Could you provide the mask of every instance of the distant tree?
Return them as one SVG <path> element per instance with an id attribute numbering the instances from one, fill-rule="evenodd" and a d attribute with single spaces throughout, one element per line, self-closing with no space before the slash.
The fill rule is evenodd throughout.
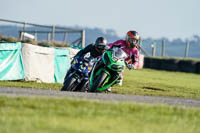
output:
<path id="1" fill-rule="evenodd" d="M 196 35 L 194 35 L 192 40 L 190 42 L 191 44 L 200 45 L 200 36 Z"/>
<path id="2" fill-rule="evenodd" d="M 113 36 L 117 36 L 116 31 L 112 29 L 107 29 L 106 32 L 106 34 Z"/>
<path id="3" fill-rule="evenodd" d="M 200 42 L 200 36 L 196 35 L 192 36 L 198 41 L 196 42 Z"/>
<path id="4" fill-rule="evenodd" d="M 182 45 L 186 42 L 183 42 L 183 40 L 179 38 L 172 40 L 171 44 L 176 45 Z"/>
<path id="5" fill-rule="evenodd" d="M 185 40 L 183 40 L 179 38 L 172 40 L 167 39 L 169 38 L 163 37 L 158 39 L 148 38 L 142 38 L 142 47 L 150 56 L 152 52 L 152 48 L 151 45 L 153 42 L 156 43 L 157 56 L 160 56 L 162 45 L 162 40 L 165 40 L 166 48 L 166 55 L 170 57 L 175 56 L 179 57 L 183 57 L 185 48 Z M 109 43 L 113 42 L 119 39 L 124 39 L 123 35 L 119 37 L 116 33 L 115 30 L 111 29 L 102 30 L 101 28 L 92 28 L 86 27 L 75 26 L 71 27 L 67 27 L 65 28 L 78 29 L 84 29 L 85 31 L 85 44 L 87 45 L 91 43 L 95 42 L 96 38 L 100 36 L 106 37 Z M 6 37 L 12 36 L 18 38 L 19 36 L 19 30 L 23 29 L 24 28 L 19 26 L 5 25 L 0 25 L 0 34 L 1 34 Z M 190 46 L 190 52 L 189 54 L 191 57 L 200 58 L 200 52 L 199 54 L 200 48 L 200 35 L 194 35 L 192 39 L 189 40 L 191 45 Z M 79 39 L 80 34 L 78 33 L 74 33 L 72 34 L 68 34 L 67 37 L 67 43 L 71 43 L 75 40 L 77 40 L 77 36 Z M 46 28 L 36 27 L 29 26 L 31 27 L 26 27 L 26 30 L 37 30 L 48 31 L 50 30 Z M 46 39 L 47 39 L 47 35 L 45 34 L 38 34 L 38 41 L 42 41 Z M 58 41 L 63 41 L 63 35 L 61 34 L 56 34 L 55 36 L 55 40 Z"/>

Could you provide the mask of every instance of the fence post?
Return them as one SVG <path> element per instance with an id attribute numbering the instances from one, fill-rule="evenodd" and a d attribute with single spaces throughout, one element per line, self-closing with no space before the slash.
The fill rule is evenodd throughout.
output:
<path id="1" fill-rule="evenodd" d="M 156 43 L 152 43 L 151 48 L 152 46 L 152 56 L 155 57 L 156 55 Z"/>
<path id="2" fill-rule="evenodd" d="M 164 58 L 165 54 L 165 40 L 162 40 L 162 52 L 161 54 Z"/>
<path id="3" fill-rule="evenodd" d="M 50 42 L 51 35 L 49 31 L 47 37 L 48 42 Z"/>
<path id="4" fill-rule="evenodd" d="M 20 42 L 22 39 L 22 33 L 24 32 L 20 31 L 19 36 Z"/>
<path id="5" fill-rule="evenodd" d="M 35 31 L 35 36 L 34 34 L 35 38 L 35 41 L 37 41 L 37 31 Z"/>
<path id="6" fill-rule="evenodd" d="M 24 40 L 24 34 L 26 27 L 26 22 L 24 22 L 24 26 L 23 27 L 22 32 L 20 32 L 20 40 Z"/>
<path id="7" fill-rule="evenodd" d="M 25 33 L 26 26 L 26 22 L 24 22 L 23 31 L 23 33 Z M 24 35 L 23 36 L 23 41 L 24 39 Z"/>
<path id="8" fill-rule="evenodd" d="M 139 50 L 141 53 L 142 49 L 142 39 L 140 39 L 139 42 L 139 46 L 140 50 Z"/>
<path id="9" fill-rule="evenodd" d="M 53 42 L 54 41 L 55 33 L 55 26 L 53 24 L 52 29 L 52 36 L 51 41 Z"/>
<path id="10" fill-rule="evenodd" d="M 82 38 L 81 43 L 83 49 L 85 46 L 85 30 L 82 30 L 81 35 L 81 40 Z"/>
<path id="11" fill-rule="evenodd" d="M 189 54 L 189 42 L 190 41 L 186 40 L 186 44 L 185 53 L 185 58 L 187 58 Z"/>
<path id="12" fill-rule="evenodd" d="M 64 44 L 67 43 L 67 32 L 65 32 L 64 35 L 64 41 L 63 42 Z"/>

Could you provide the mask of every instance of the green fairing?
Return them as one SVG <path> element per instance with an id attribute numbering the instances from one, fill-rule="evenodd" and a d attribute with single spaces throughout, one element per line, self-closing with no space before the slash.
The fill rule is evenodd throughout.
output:
<path id="1" fill-rule="evenodd" d="M 116 62 L 112 59 L 112 51 L 106 51 L 102 56 L 102 57 L 104 64 L 106 64 L 105 57 L 106 53 L 108 55 L 110 63 L 107 67 L 112 70 L 115 71 L 121 71 L 125 68 L 119 69 L 112 69 L 112 67 L 110 66 L 115 65 L 120 65 L 125 67 L 125 65 L 124 61 Z"/>
<path id="2" fill-rule="evenodd" d="M 111 50 L 104 52 L 104 54 L 102 55 L 102 59 L 105 66 L 106 65 L 107 68 L 113 71 L 117 71 L 119 72 L 123 70 L 124 70 L 125 66 L 125 65 L 124 61 L 120 61 L 122 60 L 115 62 L 113 59 L 113 52 Z M 103 67 L 104 68 L 100 68 L 94 75 L 94 70 L 92 71 L 90 79 L 90 85 L 91 85 L 94 83 L 92 82 L 94 77 L 97 75 L 98 75 L 103 72 L 104 72 L 108 75 L 105 80 L 103 84 L 106 85 L 100 88 L 98 88 L 95 90 L 103 91 L 110 87 L 111 86 L 119 79 L 120 75 L 118 75 L 118 77 L 110 83 L 108 84 L 107 84 L 111 77 L 112 76 L 108 70 Z M 119 66 L 123 66 L 122 68 L 118 69 L 113 69 L 112 66 L 114 65 Z M 106 56 L 108 56 L 107 60 L 106 57 Z"/>

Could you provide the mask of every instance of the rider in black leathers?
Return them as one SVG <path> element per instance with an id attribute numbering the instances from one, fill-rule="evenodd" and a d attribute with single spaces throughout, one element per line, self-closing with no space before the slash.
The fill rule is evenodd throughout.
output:
<path id="1" fill-rule="evenodd" d="M 98 37 L 95 42 L 96 43 L 92 44 L 94 43 L 90 44 L 83 49 L 78 52 L 74 57 L 74 58 L 78 58 L 85 55 L 85 54 L 90 53 L 90 56 L 95 57 L 93 58 L 101 57 L 101 56 L 105 50 L 107 43 L 107 39 L 103 37 Z M 75 70 L 72 69 L 69 69 L 66 75 L 64 80 L 66 80 L 66 79 L 70 73 L 71 73 Z"/>
<path id="2" fill-rule="evenodd" d="M 89 52 L 90 52 L 90 55 L 95 58 L 96 58 L 102 55 L 105 50 L 105 46 L 107 45 L 107 41 L 106 38 L 102 37 L 98 37 L 95 42 L 95 44 L 90 44 L 84 48 L 85 49 L 79 51 L 75 56 L 74 58 L 77 58 L 82 56 Z"/>

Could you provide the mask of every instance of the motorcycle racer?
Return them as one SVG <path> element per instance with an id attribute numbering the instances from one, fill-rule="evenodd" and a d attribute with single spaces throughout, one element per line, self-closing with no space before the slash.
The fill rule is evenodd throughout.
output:
<path id="1" fill-rule="evenodd" d="M 138 44 L 140 40 L 140 36 L 139 36 L 138 32 L 131 30 L 132 31 L 128 31 L 126 35 L 125 40 L 117 40 L 116 42 L 108 44 L 107 46 L 111 48 L 111 47 L 116 46 L 120 46 L 122 49 L 123 50 L 128 54 L 126 55 L 129 55 L 125 60 L 127 63 L 128 61 L 127 65 L 128 69 L 137 69 L 139 62 L 139 55 Z M 122 84 L 123 77 L 124 71 L 122 71 L 120 79 L 118 84 L 121 86 Z"/>
<path id="2" fill-rule="evenodd" d="M 107 39 L 103 37 L 98 37 L 95 42 L 94 44 L 90 44 L 83 49 L 78 52 L 75 56 L 75 58 L 76 58 L 80 57 L 89 52 L 91 53 L 89 54 L 95 58 L 102 55 L 105 50 L 105 46 L 107 45 Z"/>
<path id="3" fill-rule="evenodd" d="M 95 42 L 96 43 L 92 44 L 94 43 L 90 44 L 83 49 L 78 52 L 74 57 L 75 60 L 80 58 L 81 57 L 82 57 L 89 53 L 90 57 L 96 58 L 101 57 L 101 56 L 105 50 L 105 46 L 107 45 L 107 41 L 106 38 L 102 37 L 98 37 Z M 69 75 L 75 71 L 75 68 L 74 70 L 71 66 L 69 70 L 68 70 L 64 79 L 63 86 L 61 90 L 65 90 L 63 88 L 65 84 L 65 82 L 69 76 Z M 71 64 L 73 61 L 72 59 L 72 61 Z"/>

